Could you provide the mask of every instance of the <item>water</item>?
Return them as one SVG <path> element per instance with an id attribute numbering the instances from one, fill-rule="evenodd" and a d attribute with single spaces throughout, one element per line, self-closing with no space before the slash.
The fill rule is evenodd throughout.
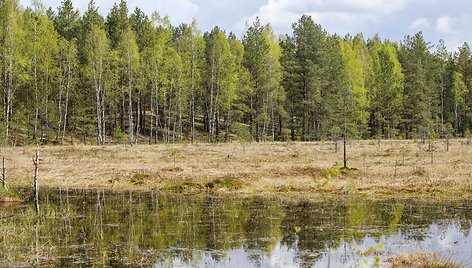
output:
<path id="1" fill-rule="evenodd" d="M 472 267 L 472 203 L 465 201 L 422 201 L 395 199 L 374 200 L 368 199 L 325 199 L 317 201 L 290 201 L 273 198 L 251 197 L 215 197 L 208 195 L 191 196 L 136 192 L 116 193 L 98 191 L 81 191 L 49 190 L 42 193 L 41 214 L 36 218 L 34 207 L 30 204 L 0 207 L 0 266 L 24 267 L 33 266 L 81 267 L 133 267 L 138 266 L 153 267 L 357 267 L 388 266 L 388 260 L 399 253 L 418 252 L 434 253 L 449 260 Z"/>

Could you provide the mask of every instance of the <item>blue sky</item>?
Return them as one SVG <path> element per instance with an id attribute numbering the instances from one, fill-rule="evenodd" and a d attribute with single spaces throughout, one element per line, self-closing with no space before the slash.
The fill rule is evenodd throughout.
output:
<path id="1" fill-rule="evenodd" d="M 128 0 L 128 4 L 131 11 L 137 6 L 150 15 L 155 10 L 163 15 L 169 15 L 173 23 L 190 22 L 193 17 L 197 18 L 200 28 L 204 31 L 210 30 L 213 26 L 217 25 L 227 31 L 232 31 L 241 36 L 244 31 L 246 22 L 250 22 L 258 15 L 263 22 L 268 22 L 272 24 L 277 34 L 291 33 L 291 24 L 297 20 L 302 14 L 309 14 L 329 32 L 344 35 L 348 33 L 352 35 L 362 32 L 367 39 L 378 33 L 383 37 L 395 41 L 402 40 L 405 35 L 423 31 L 427 40 L 433 45 L 437 44 L 439 39 L 444 39 L 449 49 L 455 49 L 464 42 L 472 43 L 472 2 L 465 0 L 146 0 L 142 1 Z M 106 15 L 115 1 L 95 0 L 102 14 Z M 86 8 L 89 0 L 73 0 L 75 7 L 83 12 Z M 43 0 L 44 6 L 52 6 L 55 10 L 62 0 Z M 30 4 L 30 0 L 21 0 L 22 5 L 26 6 Z"/>

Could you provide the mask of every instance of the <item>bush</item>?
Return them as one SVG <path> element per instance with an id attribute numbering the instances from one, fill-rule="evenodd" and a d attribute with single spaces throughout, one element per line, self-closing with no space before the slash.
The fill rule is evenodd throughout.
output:
<path id="1" fill-rule="evenodd" d="M 237 134 L 238 138 L 240 141 L 249 142 L 251 138 L 250 135 L 250 129 L 248 125 L 247 124 L 237 123 L 233 123 L 231 126 L 232 131 L 236 136 Z"/>
<path id="2" fill-rule="evenodd" d="M 117 125 L 115 125 L 113 132 L 113 136 L 115 139 L 117 143 L 122 144 L 127 143 L 127 138 L 126 134 L 122 132 L 121 127 L 118 123 Z"/>

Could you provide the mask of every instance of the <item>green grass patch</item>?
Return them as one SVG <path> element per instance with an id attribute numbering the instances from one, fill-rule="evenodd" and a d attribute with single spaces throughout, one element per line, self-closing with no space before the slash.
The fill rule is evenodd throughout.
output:
<path id="1" fill-rule="evenodd" d="M 212 180 L 202 179 L 203 180 L 193 179 L 189 179 L 168 183 L 161 187 L 161 190 L 175 192 L 183 193 L 188 192 L 202 192 L 206 191 L 208 192 L 215 191 L 219 189 L 226 189 L 230 191 L 234 191 L 239 190 L 243 188 L 245 184 L 241 179 L 233 177 L 223 177 Z"/>
<path id="2" fill-rule="evenodd" d="M 20 193 L 15 189 L 10 187 L 6 189 L 1 186 L 0 187 L 0 203 L 13 202 L 19 202 L 23 201 L 20 196 Z"/>
<path id="3" fill-rule="evenodd" d="M 242 180 L 234 177 L 222 177 L 224 178 L 219 178 L 209 182 L 204 186 L 209 189 L 217 189 L 222 188 L 230 190 L 238 190 L 242 188 L 243 188 L 244 184 Z"/>

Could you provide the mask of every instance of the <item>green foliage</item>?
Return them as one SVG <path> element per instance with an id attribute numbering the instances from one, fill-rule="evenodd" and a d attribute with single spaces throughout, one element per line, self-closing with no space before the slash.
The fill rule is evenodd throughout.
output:
<path id="1" fill-rule="evenodd" d="M 78 37 L 80 24 L 80 16 L 79 11 L 74 9 L 73 5 L 72 0 L 64 0 L 61 5 L 58 9 L 57 15 L 54 19 L 54 23 L 58 33 L 67 40 L 70 41 L 73 39 Z"/>
<path id="2" fill-rule="evenodd" d="M 234 122 L 231 127 L 233 133 L 237 136 L 240 141 L 246 142 L 250 142 L 251 137 L 250 134 L 250 129 L 248 125 L 242 123 Z"/>
<path id="3" fill-rule="evenodd" d="M 404 130 L 410 138 L 414 135 L 424 136 L 428 131 L 432 123 L 432 111 L 430 108 L 434 103 L 432 87 L 430 85 L 432 82 L 428 69 L 432 64 L 432 56 L 429 50 L 429 43 L 425 41 L 421 32 L 413 36 L 407 36 L 400 52 L 400 59 L 405 77 L 404 100 L 403 104 L 404 110 L 404 115 L 403 119 L 404 125 Z"/>
<path id="4" fill-rule="evenodd" d="M 398 129 L 399 125 L 402 121 L 403 93 L 404 83 L 404 76 L 402 72 L 402 67 L 399 61 L 396 49 L 393 44 L 388 41 L 382 44 L 378 36 L 369 42 L 370 52 L 372 56 L 373 66 L 373 78 L 370 93 L 369 91 L 370 105 L 370 110 L 373 120 L 370 127 L 370 131 L 371 135 L 383 136 L 386 139 L 394 137 L 398 134 Z"/>
<path id="5" fill-rule="evenodd" d="M 121 126 L 118 124 L 114 126 L 113 132 L 113 136 L 116 140 L 118 143 L 123 144 L 127 142 L 127 137 L 125 133 L 121 130 Z"/>
<path id="6" fill-rule="evenodd" d="M 115 4 L 104 20 L 93 0 L 82 17 L 70 0 L 63 1 L 56 12 L 35 1 L 32 8 L 23 9 L 16 0 L 0 1 L 0 79 L 3 95 L 0 135 L 8 145 L 19 139 L 21 144 L 41 141 L 62 143 L 67 134 L 86 141 L 95 135 L 99 144 L 105 143 L 106 136 L 114 136 L 117 129 L 128 134 L 128 143 L 138 142 L 140 137 L 151 135 L 149 141 L 170 143 L 192 141 L 206 136 L 209 142 L 228 141 L 233 133 L 244 141 L 280 141 L 288 139 L 305 141 L 346 138 L 427 138 L 431 132 L 441 136 L 462 135 L 472 127 L 472 55 L 467 42 L 455 53 L 449 53 L 441 41 L 435 53 L 421 33 L 406 37 L 401 44 L 382 39 L 378 36 L 366 41 L 362 35 L 341 37 L 329 34 L 309 16 L 305 15 L 292 25 L 292 34 L 277 38 L 269 24 L 263 25 L 258 18 L 249 26 L 241 39 L 217 27 L 206 33 L 200 32 L 196 20 L 173 27 L 169 18 L 155 13 L 149 16 L 138 7 L 129 15 L 128 4 L 123 0 Z"/>

